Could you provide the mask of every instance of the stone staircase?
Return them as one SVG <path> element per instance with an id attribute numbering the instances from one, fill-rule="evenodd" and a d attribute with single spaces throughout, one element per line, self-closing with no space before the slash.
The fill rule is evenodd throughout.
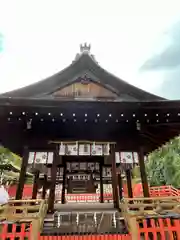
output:
<path id="1" fill-rule="evenodd" d="M 44 221 L 44 226 L 43 230 L 42 235 L 47 236 L 47 235 L 52 236 L 57 235 L 70 235 L 93 234 L 123 234 L 127 233 L 127 230 L 124 221 L 119 212 L 115 209 L 113 209 L 111 204 L 79 204 L 66 204 L 59 207 L 56 204 L 56 210 L 54 214 L 47 214 L 47 215 Z M 99 208 L 95 205 L 102 205 Z"/>

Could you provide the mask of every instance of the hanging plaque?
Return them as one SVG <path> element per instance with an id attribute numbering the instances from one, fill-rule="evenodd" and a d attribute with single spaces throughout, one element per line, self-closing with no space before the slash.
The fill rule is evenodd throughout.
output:
<path id="1" fill-rule="evenodd" d="M 48 155 L 47 158 L 47 164 L 52 164 L 53 162 L 53 152 L 48 152 L 47 155 Z"/>
<path id="2" fill-rule="evenodd" d="M 48 153 L 46 152 L 36 152 L 36 154 L 34 162 L 37 164 L 46 164 L 48 156 Z"/>
<path id="3" fill-rule="evenodd" d="M 103 155 L 103 148 L 102 144 L 97 144 L 96 147 L 96 155 L 101 156 Z"/>
<path id="4" fill-rule="evenodd" d="M 109 155 L 110 149 L 110 144 L 108 142 L 107 144 L 103 144 L 103 155 L 106 155 L 104 156 Z"/>
<path id="5" fill-rule="evenodd" d="M 94 171 L 95 167 L 95 164 L 93 163 L 88 163 L 88 170 Z"/>
<path id="6" fill-rule="evenodd" d="M 133 163 L 133 156 L 132 152 L 121 152 L 121 154 L 120 152 L 121 156 L 120 159 L 121 157 L 121 162 L 124 163 Z"/>
<path id="7" fill-rule="evenodd" d="M 66 147 L 64 143 L 61 143 L 59 147 L 59 155 L 65 155 L 65 152 L 66 148 L 65 150 Z"/>
<path id="8" fill-rule="evenodd" d="M 75 171 L 79 170 L 79 163 L 77 163 L 73 162 L 72 164 L 71 162 L 71 171 Z"/>
<path id="9" fill-rule="evenodd" d="M 76 144 L 68 144 L 67 146 L 67 150 L 66 154 L 69 155 L 74 156 L 78 155 L 78 143 L 74 143 Z"/>
<path id="10" fill-rule="evenodd" d="M 71 171 L 71 165 L 68 161 L 67 163 L 67 170 L 70 171 Z"/>
<path id="11" fill-rule="evenodd" d="M 33 163 L 38 164 L 46 164 L 47 162 L 48 157 L 48 153 L 46 152 L 30 152 L 29 155 L 28 163 L 31 164 Z"/>
<path id="12" fill-rule="evenodd" d="M 138 163 L 139 162 L 138 159 L 138 153 L 137 152 L 133 152 L 133 155 L 134 163 Z"/>
<path id="13" fill-rule="evenodd" d="M 63 174 L 64 169 L 62 168 L 60 168 L 60 175 L 62 178 Z"/>
<path id="14" fill-rule="evenodd" d="M 29 152 L 28 164 L 33 164 L 34 162 L 34 154 L 35 156 L 34 152 Z"/>
<path id="15" fill-rule="evenodd" d="M 102 156 L 103 154 L 103 148 L 101 144 L 94 144 L 96 143 L 92 144 L 91 149 L 91 155 L 96 156 Z"/>
<path id="16" fill-rule="evenodd" d="M 111 177 L 112 175 L 111 168 L 106 168 L 106 175 L 107 177 Z"/>
<path id="17" fill-rule="evenodd" d="M 119 152 L 115 152 L 115 157 L 116 163 L 120 163 L 120 153 Z"/>
<path id="18" fill-rule="evenodd" d="M 99 163 L 96 163 L 95 167 L 96 171 L 99 171 Z"/>
<path id="19" fill-rule="evenodd" d="M 86 170 L 87 168 L 87 163 L 85 162 L 80 162 L 80 170 Z"/>
<path id="20" fill-rule="evenodd" d="M 79 155 L 85 155 L 83 156 L 90 155 L 90 144 L 79 144 Z"/>

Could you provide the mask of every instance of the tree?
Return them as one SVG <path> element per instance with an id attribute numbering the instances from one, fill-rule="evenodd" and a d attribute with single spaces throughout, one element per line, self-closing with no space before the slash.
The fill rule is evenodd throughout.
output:
<path id="1" fill-rule="evenodd" d="M 0 149 L 0 165 L 6 164 L 13 159 L 12 158 L 11 152 L 7 149 L 1 146 Z"/>
<path id="2" fill-rule="evenodd" d="M 180 138 L 178 137 L 177 137 L 166 144 L 157 150 L 151 153 L 148 157 L 148 161 L 146 165 L 147 170 L 150 183 L 151 186 L 169 185 L 173 185 L 175 187 L 180 187 Z"/>

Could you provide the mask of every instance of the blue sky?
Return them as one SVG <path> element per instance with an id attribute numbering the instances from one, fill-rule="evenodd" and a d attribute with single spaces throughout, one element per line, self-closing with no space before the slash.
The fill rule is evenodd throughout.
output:
<path id="1" fill-rule="evenodd" d="M 169 1 L 153 0 L 128 0 L 124 1 L 120 0 L 75 0 L 12 0 L 0 0 L 0 32 L 3 36 L 3 50 L 0 54 L 0 77 L 1 85 L 0 92 L 4 92 L 27 85 L 47 77 L 61 70 L 68 65 L 69 65 L 79 51 L 79 44 L 85 42 L 91 43 L 92 47 L 91 51 L 95 56 L 100 65 L 119 77 L 139 87 L 151 92 L 162 94 L 162 86 L 165 80 L 167 72 L 163 70 L 158 70 L 153 68 L 149 69 L 143 66 L 154 57 L 162 52 L 170 45 L 172 41 L 171 37 L 167 33 L 176 23 L 180 18 L 180 3 L 176 0 Z"/>

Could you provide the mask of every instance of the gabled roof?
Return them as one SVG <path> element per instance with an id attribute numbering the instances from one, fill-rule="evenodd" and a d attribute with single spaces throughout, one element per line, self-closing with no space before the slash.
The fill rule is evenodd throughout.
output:
<path id="1" fill-rule="evenodd" d="M 22 88 L 2 94 L 1 93 L 0 97 L 10 97 L 14 98 L 18 97 L 33 98 L 43 98 L 47 99 L 50 94 L 59 90 L 76 81 L 84 76 L 101 85 L 115 93 L 123 100 L 124 96 L 129 96 L 129 101 L 131 98 L 136 101 L 150 101 L 165 100 L 160 97 L 142 90 L 122 80 L 110 73 L 104 69 L 98 64 L 94 58 L 94 56 L 90 54 L 90 47 L 85 44 L 80 47 L 81 52 L 77 55 L 75 59 L 68 67 L 52 76 L 38 82 Z"/>

